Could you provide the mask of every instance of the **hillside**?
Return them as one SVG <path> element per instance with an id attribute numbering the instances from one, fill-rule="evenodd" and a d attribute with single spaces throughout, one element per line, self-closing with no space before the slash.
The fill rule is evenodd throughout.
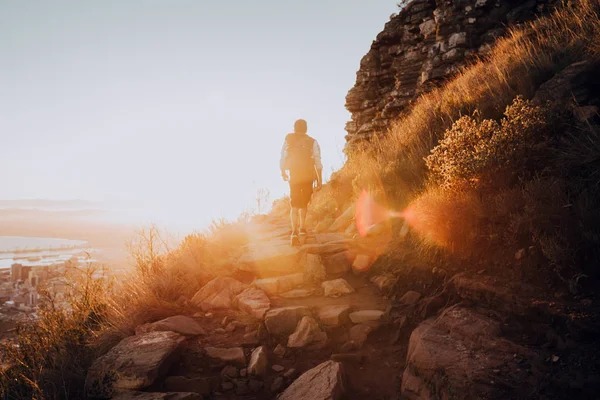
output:
<path id="1" fill-rule="evenodd" d="M 312 232 L 298 248 L 289 245 L 287 200 L 276 201 L 270 214 L 230 223 L 215 223 L 207 232 L 188 236 L 178 249 L 168 249 L 156 229 L 146 232 L 131 246 L 137 272 L 124 282 L 93 282 L 83 273 L 70 296 L 71 310 L 59 310 L 49 300 L 36 323 L 19 328 L 18 347 L 5 345 L 0 387 L 7 398 L 220 399 L 594 399 L 600 389 L 600 304 L 597 298 L 600 251 L 600 1 L 412 0 L 388 22 L 361 63 L 355 87 L 349 91 L 347 107 L 351 112 L 346 164 L 314 197 L 308 213 Z"/>

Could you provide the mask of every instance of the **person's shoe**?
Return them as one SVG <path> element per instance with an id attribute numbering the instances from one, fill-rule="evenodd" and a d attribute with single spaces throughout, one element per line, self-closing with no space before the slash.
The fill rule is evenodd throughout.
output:
<path id="1" fill-rule="evenodd" d="M 308 235 L 307 234 L 307 232 L 305 228 L 301 228 L 299 231 L 299 235 L 302 236 Z"/>
<path id="2" fill-rule="evenodd" d="M 300 244 L 300 242 L 298 234 L 297 235 L 296 231 L 293 231 L 290 238 L 292 247 L 293 246 L 299 246 Z"/>

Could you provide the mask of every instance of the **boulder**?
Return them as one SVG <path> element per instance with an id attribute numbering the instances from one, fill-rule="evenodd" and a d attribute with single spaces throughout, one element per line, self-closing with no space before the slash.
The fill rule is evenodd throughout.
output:
<path id="1" fill-rule="evenodd" d="M 328 297 L 338 297 L 347 294 L 355 292 L 354 288 L 352 288 L 345 279 L 340 278 L 334 280 L 322 282 L 322 287 L 324 290 L 324 295 Z"/>
<path id="2" fill-rule="evenodd" d="M 205 347 L 206 354 L 211 360 L 214 364 L 221 365 L 235 365 L 239 367 L 244 367 L 246 364 L 246 360 L 243 349 L 241 347 L 227 348 Z"/>
<path id="3" fill-rule="evenodd" d="M 399 300 L 399 302 L 404 305 L 411 306 L 417 304 L 421 297 L 421 294 L 415 291 L 407 291 Z"/>
<path id="4" fill-rule="evenodd" d="M 525 384 L 535 382 L 531 370 L 524 366 L 538 364 L 537 356 L 532 352 L 501 337 L 501 323 L 489 316 L 489 312 L 454 306 L 445 310 L 439 317 L 426 320 L 413 331 L 410 337 L 407 358 L 407 366 L 404 372 L 402 382 L 402 395 L 410 399 L 431 398 L 452 398 L 457 392 L 464 398 L 507 399 L 523 397 L 521 389 Z M 527 363 L 522 363 L 522 359 L 528 359 Z"/>
<path id="5" fill-rule="evenodd" d="M 348 228 L 348 227 L 355 218 L 355 205 L 352 205 L 339 216 L 328 229 L 333 232 L 343 231 Z"/>
<path id="6" fill-rule="evenodd" d="M 301 273 L 297 273 L 295 274 L 285 275 L 277 277 L 258 279 L 253 282 L 253 286 L 257 288 L 262 290 L 269 295 L 275 295 L 287 292 L 300 286 L 304 284 L 304 275 Z"/>
<path id="7" fill-rule="evenodd" d="M 286 347 L 280 344 L 278 344 L 273 351 L 273 353 L 279 357 L 284 357 L 286 353 L 287 350 Z"/>
<path id="8" fill-rule="evenodd" d="M 329 360 L 319 365 L 304 373 L 289 386 L 278 398 L 278 400 L 338 400 L 344 395 L 345 391 L 344 375 L 341 363 Z"/>
<path id="9" fill-rule="evenodd" d="M 283 307 L 269 310 L 265 316 L 265 325 L 270 335 L 288 335 L 294 331 L 301 318 L 311 314 L 309 308 L 304 306 L 292 306 L 290 307 Z"/>
<path id="10" fill-rule="evenodd" d="M 157 331 L 170 331 L 178 333 L 182 335 L 187 335 L 191 336 L 198 335 L 202 335 L 206 334 L 205 329 L 194 319 L 183 315 L 179 315 L 166 318 L 157 322 L 144 324 L 137 327 L 135 331 L 137 336 L 145 333 Z"/>
<path id="11" fill-rule="evenodd" d="M 348 305 L 332 305 L 330 306 L 326 306 L 321 308 L 318 313 L 318 317 L 322 324 L 327 326 L 336 327 L 345 324 L 349 322 L 349 313 L 352 308 Z"/>
<path id="12" fill-rule="evenodd" d="M 369 255 L 364 254 L 360 254 L 358 255 L 357 255 L 352 265 L 352 270 L 355 272 L 364 272 L 368 271 L 371 265 L 371 256 Z"/>
<path id="13" fill-rule="evenodd" d="M 208 283 L 193 296 L 191 303 L 205 311 L 221 308 L 231 308 L 233 298 L 246 289 L 246 285 L 230 277 L 217 277 Z"/>
<path id="14" fill-rule="evenodd" d="M 396 280 L 393 276 L 385 275 L 376 275 L 378 276 L 374 276 L 369 280 L 381 291 L 386 291 L 392 288 L 396 281 Z"/>
<path id="15" fill-rule="evenodd" d="M 238 307 L 242 311 L 258 319 L 263 319 L 265 314 L 270 309 L 270 300 L 267 296 L 264 291 L 256 288 L 249 288 L 238 294 L 234 299 L 233 304 Z"/>
<path id="16" fill-rule="evenodd" d="M 192 392 L 170 392 L 166 393 L 152 392 L 148 392 L 126 391 L 128 392 L 123 392 L 111 398 L 114 400 L 201 400 L 204 398 L 200 394 Z"/>
<path id="17" fill-rule="evenodd" d="M 218 377 L 216 383 L 214 379 L 207 377 L 189 378 L 182 376 L 170 376 L 165 379 L 164 384 L 165 389 L 172 392 L 192 392 L 208 396 L 211 392 L 212 389 L 218 385 Z"/>
<path id="18" fill-rule="evenodd" d="M 353 342 L 356 348 L 361 348 L 364 344 L 367 339 L 369 334 L 373 331 L 373 327 L 367 323 L 364 323 L 353 326 L 349 331 L 349 337 L 348 335 L 349 341 Z"/>
<path id="19" fill-rule="evenodd" d="M 177 360 L 179 347 L 186 338 L 174 332 L 157 331 L 129 337 L 124 339 L 107 353 L 94 361 L 88 371 L 85 382 L 85 392 L 88 397 L 97 398 L 109 398 L 120 390 L 134 390 L 146 388 L 151 385 L 166 372 L 173 362 Z"/>
<path id="20" fill-rule="evenodd" d="M 305 263 L 305 270 L 304 268 L 305 279 L 311 282 L 319 283 L 326 279 L 326 270 L 322 260 L 321 256 L 317 254 L 306 254 L 304 261 Z"/>
<path id="21" fill-rule="evenodd" d="M 289 336 L 288 340 L 287 347 L 294 348 L 304 347 L 311 344 L 319 347 L 325 344 L 327 340 L 327 334 L 321 330 L 316 321 L 310 316 L 305 316 L 300 321 L 297 326 L 295 331 Z"/>
<path id="22" fill-rule="evenodd" d="M 265 374 L 267 370 L 268 364 L 268 359 L 266 349 L 263 345 L 255 349 L 252 353 L 248 367 L 248 374 L 256 376 L 261 376 Z"/>
<path id="23" fill-rule="evenodd" d="M 340 276 L 345 274 L 350 270 L 356 256 L 355 251 L 347 250 L 327 257 L 325 260 L 325 264 L 326 270 L 327 275 L 336 276 Z"/>
<path id="24" fill-rule="evenodd" d="M 384 315 L 384 311 L 376 310 L 363 310 L 350 313 L 349 317 L 352 322 L 357 324 L 372 321 L 377 321 L 381 320 L 382 316 Z"/>

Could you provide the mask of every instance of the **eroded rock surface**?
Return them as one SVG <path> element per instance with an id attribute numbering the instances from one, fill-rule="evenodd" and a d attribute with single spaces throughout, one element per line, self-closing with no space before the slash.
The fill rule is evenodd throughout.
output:
<path id="1" fill-rule="evenodd" d="M 344 395 L 345 391 L 344 375 L 341 363 L 333 361 L 327 361 L 308 371 L 303 374 L 282 393 L 277 400 L 338 400 Z"/>
<path id="2" fill-rule="evenodd" d="M 217 277 L 208 283 L 195 294 L 191 300 L 191 303 L 205 311 L 213 309 L 227 308 L 231 308 L 233 298 L 246 289 L 247 286 L 232 278 L 228 277 Z"/>

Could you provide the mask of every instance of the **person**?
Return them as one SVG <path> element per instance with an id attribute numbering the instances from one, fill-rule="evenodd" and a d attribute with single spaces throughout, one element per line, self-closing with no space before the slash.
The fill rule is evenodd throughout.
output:
<path id="1" fill-rule="evenodd" d="M 307 134 L 307 124 L 305 120 L 299 118 L 294 125 L 294 132 L 286 136 L 281 152 L 280 167 L 283 180 L 289 182 L 290 190 L 290 201 L 291 209 L 290 213 L 291 227 L 291 242 L 294 246 L 299 244 L 299 236 L 306 235 L 306 228 L 305 224 L 308 205 L 311 199 L 315 182 L 317 191 L 322 187 L 322 167 L 320 149 L 318 142 Z"/>

